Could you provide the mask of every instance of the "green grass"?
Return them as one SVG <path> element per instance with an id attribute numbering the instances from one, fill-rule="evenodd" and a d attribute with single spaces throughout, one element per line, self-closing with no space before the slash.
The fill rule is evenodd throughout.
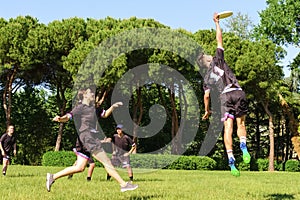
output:
<path id="1" fill-rule="evenodd" d="M 225 199 L 230 200 L 240 200 L 244 199 L 251 200 L 277 200 L 300 199 L 300 173 L 276 172 L 241 172 L 241 177 L 233 177 L 229 171 L 191 171 L 159 170 L 146 173 L 134 168 L 135 183 L 139 185 L 138 190 L 121 193 L 120 188 L 116 181 L 106 181 L 106 174 L 103 168 L 95 168 L 91 183 L 86 181 L 86 175 L 87 171 L 74 175 L 73 179 L 68 181 L 67 176 L 57 180 L 53 185 L 50 192 L 46 192 L 45 181 L 47 172 L 54 173 L 64 168 L 52 167 L 40 167 L 11 165 L 8 169 L 6 177 L 0 177 L 0 199 L 7 200 L 11 199 L 18 200 L 20 199 L 37 200 L 59 199 L 64 200 L 78 199 L 83 200 L 104 199 L 117 200 L 173 200 L 178 199 L 189 200 L 221 200 Z M 125 171 L 120 171 L 121 176 L 126 180 L 128 179 Z"/>

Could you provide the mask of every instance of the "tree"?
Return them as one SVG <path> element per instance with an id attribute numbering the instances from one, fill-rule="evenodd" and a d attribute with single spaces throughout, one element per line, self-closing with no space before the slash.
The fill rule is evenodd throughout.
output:
<path id="1" fill-rule="evenodd" d="M 225 27 L 227 27 L 227 30 L 225 31 L 233 33 L 238 36 L 242 39 L 250 39 L 252 35 L 254 25 L 249 16 L 246 13 L 245 15 L 240 12 L 237 12 L 237 14 L 225 20 Z"/>
<path id="2" fill-rule="evenodd" d="M 255 27 L 256 38 L 269 38 L 277 44 L 281 45 L 282 44 L 290 44 L 298 46 L 300 43 L 300 35 L 298 30 L 299 26 L 296 25 L 299 23 L 300 1 L 290 0 L 266 0 L 267 8 L 259 13 L 261 19 L 259 25 Z"/>
<path id="3" fill-rule="evenodd" d="M 267 0 L 267 8 L 260 13 L 261 20 L 259 25 L 255 29 L 255 34 L 257 38 L 265 37 L 271 39 L 275 44 L 280 45 L 284 45 L 291 44 L 289 45 L 299 46 L 300 42 L 299 25 L 300 15 L 299 17 L 300 9 L 300 1 L 288 0 Z M 299 68 L 299 61 L 298 63 L 300 52 L 291 66 L 291 76 L 292 89 L 295 85 L 294 79 L 299 80 L 295 74 L 298 74 Z M 296 147 L 300 146 L 299 137 L 299 133 L 296 128 L 290 127 L 290 130 L 293 131 L 292 135 L 293 135 L 292 139 L 293 145 L 297 151 L 298 156 L 300 156 L 300 149 Z M 281 100 L 281 104 L 283 109 L 285 113 L 290 113 L 289 108 L 294 106 L 291 101 L 289 102 L 290 106 L 286 106 L 288 96 L 286 96 L 279 90 L 279 96 Z M 286 116 L 290 116 L 289 120 L 292 121 L 291 124 L 297 124 L 296 117 L 291 115 L 295 115 L 291 113 Z"/>
<path id="4" fill-rule="evenodd" d="M 59 111 L 58 111 L 61 116 L 65 114 L 67 108 L 67 104 L 69 99 L 66 98 L 66 93 L 71 91 L 73 87 L 73 79 L 72 75 L 69 71 L 64 68 L 63 63 L 64 58 L 68 56 L 70 52 L 75 46 L 78 43 L 86 40 L 86 24 L 84 20 L 79 18 L 75 18 L 65 19 L 61 21 L 54 21 L 48 24 L 47 31 L 45 35 L 49 41 L 48 55 L 46 63 L 48 67 L 48 73 L 44 75 L 46 78 L 46 82 L 50 84 L 52 91 L 56 92 L 56 100 Z M 56 145 L 55 146 L 55 151 L 59 151 L 62 138 L 64 124 L 60 122 Z"/>
<path id="5" fill-rule="evenodd" d="M 39 71 L 38 69 L 40 62 L 39 58 L 41 57 L 39 52 L 33 54 L 31 47 L 35 45 L 32 42 L 32 34 L 36 28 L 42 26 L 38 22 L 38 20 L 29 16 L 20 16 L 14 19 L 12 17 L 7 23 L 1 19 L 0 35 L 1 33 L 0 44 L 0 68 L 1 78 L 3 85 L 3 92 L 2 96 L 3 102 L 3 107 L 5 112 L 6 118 L 6 122 L 8 125 L 11 121 L 12 106 L 12 102 L 13 94 L 24 84 L 24 80 L 28 80 L 30 72 L 35 71 Z"/>
<path id="6" fill-rule="evenodd" d="M 51 143 L 53 136 L 51 133 L 51 121 L 49 120 L 51 117 L 47 111 L 46 103 L 47 99 L 47 94 L 45 91 L 34 88 L 30 86 L 25 86 L 15 94 L 13 101 L 12 121 L 15 126 L 16 131 L 18 152 L 16 160 L 17 164 L 28 165 L 41 165 L 42 156 L 45 152 L 51 148 Z"/>

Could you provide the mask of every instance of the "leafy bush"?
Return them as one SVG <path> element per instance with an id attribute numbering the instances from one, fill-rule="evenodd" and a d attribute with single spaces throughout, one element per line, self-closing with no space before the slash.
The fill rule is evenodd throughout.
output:
<path id="1" fill-rule="evenodd" d="M 300 162 L 297 160 L 288 160 L 287 162 L 286 160 L 285 166 L 285 170 L 289 172 L 299 172 L 300 170 Z"/>
<path id="2" fill-rule="evenodd" d="M 145 154 L 134 154 L 131 158 L 131 164 L 133 168 L 147 168 L 160 169 L 158 168 L 165 169 L 190 170 L 212 170 L 216 168 L 217 162 L 212 159 L 208 157 L 192 156 L 165 155 Z"/>
<path id="3" fill-rule="evenodd" d="M 61 166 L 65 167 L 73 165 L 76 160 L 76 156 L 73 151 L 49 151 L 44 154 L 42 160 L 42 166 Z M 98 161 L 94 159 L 96 166 L 101 167 L 103 167 L 103 165 Z M 109 154 L 108 156 L 110 156 Z"/>
<path id="4" fill-rule="evenodd" d="M 69 166 L 73 165 L 76 160 L 76 155 L 71 151 L 49 151 L 44 154 L 42 160 L 42 165 L 45 166 Z"/>
<path id="5" fill-rule="evenodd" d="M 168 169 L 172 169 L 195 170 L 211 170 L 216 169 L 217 163 L 212 159 L 208 157 L 192 156 L 165 155 L 149 154 L 132 154 L 131 157 L 131 165 L 133 168 Z M 75 154 L 71 151 L 61 151 L 55 152 L 51 151 L 46 153 L 43 155 L 42 164 L 44 166 L 71 166 L 75 162 L 76 158 Z M 95 160 L 96 166 L 103 167 L 102 164 Z M 109 158 L 112 155 L 108 154 Z"/>
<path id="6" fill-rule="evenodd" d="M 269 160 L 268 159 L 264 159 L 260 158 L 258 160 L 257 158 L 257 163 L 258 167 L 257 165 L 259 171 L 268 171 L 269 164 Z"/>

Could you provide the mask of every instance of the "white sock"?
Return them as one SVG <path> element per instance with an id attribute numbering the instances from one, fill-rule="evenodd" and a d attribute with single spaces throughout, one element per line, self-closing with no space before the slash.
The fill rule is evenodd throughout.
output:
<path id="1" fill-rule="evenodd" d="M 245 143 L 246 145 L 246 139 L 248 139 L 244 136 L 241 136 L 240 139 L 240 143 Z"/>
<path id="2" fill-rule="evenodd" d="M 233 153 L 233 150 L 227 150 L 227 153 L 228 159 L 233 158 L 235 160 Z"/>

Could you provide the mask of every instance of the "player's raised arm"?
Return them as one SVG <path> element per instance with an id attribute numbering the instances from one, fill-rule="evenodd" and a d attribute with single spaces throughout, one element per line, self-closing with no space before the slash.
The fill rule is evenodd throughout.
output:
<path id="1" fill-rule="evenodd" d="M 119 108 L 118 107 L 123 105 L 123 103 L 121 102 L 117 102 L 115 103 L 108 109 L 106 111 L 104 114 L 105 115 L 100 116 L 103 118 L 106 118 L 111 115 L 111 114 L 115 108 Z"/>
<path id="2" fill-rule="evenodd" d="M 222 35 L 222 33 L 219 22 L 219 15 L 216 13 L 214 13 L 213 19 L 215 23 L 216 27 L 216 33 L 217 47 L 219 48 L 223 48 Z"/>

